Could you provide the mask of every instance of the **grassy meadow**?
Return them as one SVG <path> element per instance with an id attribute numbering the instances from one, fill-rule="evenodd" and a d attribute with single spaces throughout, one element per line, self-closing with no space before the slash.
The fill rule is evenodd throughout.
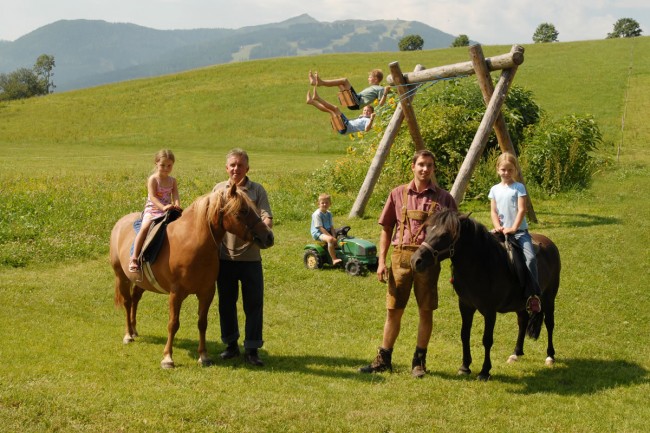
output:
<path id="1" fill-rule="evenodd" d="M 597 155 L 606 161 L 589 190 L 560 195 L 532 197 L 539 222 L 532 227 L 557 242 L 563 264 L 555 327 L 556 366 L 545 368 L 546 334 L 525 344 L 526 355 L 515 366 L 504 363 L 515 345 L 516 316 L 500 316 L 495 331 L 492 378 L 487 384 L 474 380 L 483 358 L 481 316 L 476 316 L 473 334 L 473 376 L 455 376 L 461 360 L 460 320 L 446 262 L 440 281 L 440 309 L 436 312 L 428 359 L 429 374 L 422 380 L 411 379 L 410 366 L 417 326 L 416 306 L 408 306 L 393 357 L 396 370 L 393 374 L 360 375 L 356 369 L 372 360 L 380 343 L 385 312 L 383 287 L 373 275 L 353 278 L 338 270 L 307 271 L 302 264 L 302 248 L 309 240 L 309 215 L 316 207 L 304 183 L 317 168 L 344 155 L 351 141 L 332 132 L 325 115 L 304 104 L 308 69 L 317 70 L 324 76 L 347 75 L 359 89 L 370 69 L 398 60 L 403 71 L 468 61 L 467 48 L 411 52 L 313 56 L 237 63 L 0 104 L 0 342 L 0 424 L 5 432 L 524 432 L 644 432 L 650 422 L 648 407 L 650 356 L 649 319 L 650 143 L 650 37 L 628 39 L 528 45 L 514 83 L 532 91 L 538 104 L 552 116 L 593 113 L 606 139 Z M 208 369 L 197 366 L 196 299 L 186 299 L 173 354 L 178 368 L 164 371 L 159 366 L 166 337 L 167 297 L 146 292 L 139 311 L 137 342 L 123 346 L 124 312 L 113 307 L 113 274 L 108 262 L 108 239 L 113 223 L 124 214 L 142 209 L 154 152 L 161 148 L 174 149 L 182 204 L 186 206 L 225 177 L 224 154 L 235 145 L 247 149 L 251 157 L 251 178 L 266 185 L 275 214 L 276 245 L 263 253 L 266 283 L 264 369 L 252 368 L 237 360 L 221 361 L 217 308 L 211 307 L 208 350 L 217 363 Z M 349 209 L 334 195 L 333 211 L 337 225 L 351 224 L 353 235 L 377 242 L 381 197 L 371 202 L 363 219 L 348 219 Z M 489 222 L 488 203 L 464 202 L 460 207 L 484 223 Z M 510 46 L 483 46 L 487 57 L 509 52 Z M 322 89 L 321 95 L 334 102 L 335 89 Z"/>

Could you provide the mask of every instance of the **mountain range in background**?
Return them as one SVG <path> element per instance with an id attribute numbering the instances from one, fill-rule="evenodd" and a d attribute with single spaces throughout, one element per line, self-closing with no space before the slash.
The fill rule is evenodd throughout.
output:
<path id="1" fill-rule="evenodd" d="M 0 73 L 9 73 L 21 68 L 31 68 L 41 54 L 53 55 L 55 60 L 54 83 L 58 92 L 138 78 L 162 75 L 217 64 L 276 57 L 355 52 L 398 51 L 398 41 L 406 35 L 417 34 L 424 39 L 424 49 L 445 48 L 450 46 L 456 37 L 417 21 L 391 20 L 364 21 L 354 20 L 319 22 L 306 13 L 282 22 L 234 29 L 158 30 L 127 23 L 112 23 L 96 20 L 62 20 L 42 27 L 14 41 L 0 41 Z"/>

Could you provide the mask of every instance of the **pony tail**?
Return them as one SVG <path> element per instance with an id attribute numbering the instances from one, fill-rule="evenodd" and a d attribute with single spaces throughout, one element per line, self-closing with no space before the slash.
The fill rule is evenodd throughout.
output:
<path id="1" fill-rule="evenodd" d="M 537 340 L 540 334 L 542 326 L 544 315 L 542 311 L 538 313 L 534 313 L 529 319 L 528 324 L 526 330 L 526 335 L 534 340 Z"/>

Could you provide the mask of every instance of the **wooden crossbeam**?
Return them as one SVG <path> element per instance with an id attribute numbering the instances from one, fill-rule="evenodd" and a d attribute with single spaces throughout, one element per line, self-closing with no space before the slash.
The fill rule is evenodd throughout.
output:
<path id="1" fill-rule="evenodd" d="M 475 74 L 474 66 L 472 61 L 468 61 L 450 65 L 442 66 L 404 74 L 404 82 L 408 84 L 422 83 L 445 78 L 451 78 Z M 515 44 L 509 53 L 485 59 L 488 71 L 493 71 L 513 68 L 523 63 L 524 59 L 524 48 Z M 390 75 L 387 79 L 389 84 L 395 85 Z"/>

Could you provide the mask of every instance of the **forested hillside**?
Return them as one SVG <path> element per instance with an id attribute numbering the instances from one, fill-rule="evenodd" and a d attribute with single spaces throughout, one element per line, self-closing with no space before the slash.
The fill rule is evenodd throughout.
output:
<path id="1" fill-rule="evenodd" d="M 158 30 L 125 23 L 110 23 L 103 21 L 79 20 L 62 20 L 40 28 L 12 42 L 3 41 L 0 45 L 0 73 L 7 73 L 23 67 L 30 68 L 41 53 L 54 56 L 56 63 L 54 82 L 57 92 L 137 78 L 155 76 L 217 64 L 266 58 L 309 55 L 328 53 L 397 51 L 399 39 L 410 34 L 419 34 L 424 40 L 424 49 L 449 47 L 455 37 L 419 22 L 396 20 L 367 21 L 355 20 L 320 22 L 307 15 L 302 15 L 282 22 L 234 29 Z"/>

